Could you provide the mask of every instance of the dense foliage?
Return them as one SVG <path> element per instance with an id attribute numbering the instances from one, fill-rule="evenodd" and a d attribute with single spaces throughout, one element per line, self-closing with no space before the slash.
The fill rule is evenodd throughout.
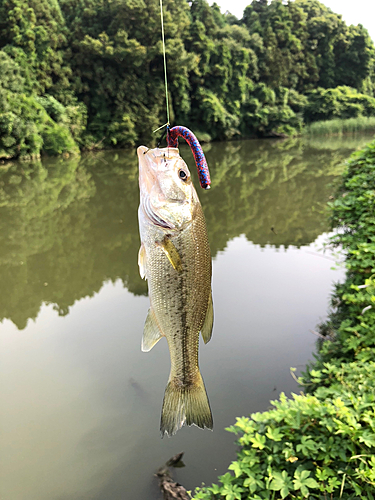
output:
<path id="1" fill-rule="evenodd" d="M 164 0 L 164 19 L 172 122 L 191 127 L 205 140 L 247 136 L 294 134 L 302 129 L 304 121 L 375 114 L 375 65 L 374 46 L 363 26 L 347 26 L 341 17 L 316 0 L 296 0 L 285 3 L 280 0 L 253 0 L 240 21 L 229 13 L 223 14 L 215 3 L 211 8 L 205 0 Z M 151 131 L 166 122 L 159 1 L 153 0 L 0 0 L 0 158 L 38 156 L 41 151 L 51 154 L 75 152 L 79 148 L 126 147 L 143 141 L 150 145 L 155 139 Z"/>
<path id="2" fill-rule="evenodd" d="M 304 111 L 305 120 L 308 122 L 323 120 L 328 120 L 339 117 L 344 119 L 361 116 L 367 116 L 365 117 L 375 116 L 375 98 L 368 95 L 361 94 L 356 90 L 351 87 L 340 86 L 333 89 L 326 89 L 318 88 L 308 93 L 308 103 Z"/>
<path id="3" fill-rule="evenodd" d="M 299 380 L 305 392 L 288 399 L 282 394 L 279 400 L 272 402 L 274 409 L 240 418 L 228 430 L 240 436 L 238 440 L 240 447 L 238 459 L 228 467 L 233 473 L 228 472 L 219 478 L 221 484 L 196 490 L 195 500 L 222 499 L 230 500 L 287 498 L 319 500 L 328 499 L 375 499 L 375 473 L 375 267 L 375 140 L 363 151 L 352 157 L 335 200 L 331 204 L 332 222 L 338 230 L 331 243 L 340 247 L 346 256 L 347 278 L 343 285 L 338 285 L 332 299 L 333 307 L 329 321 L 320 327 L 321 340 L 316 360 Z"/>

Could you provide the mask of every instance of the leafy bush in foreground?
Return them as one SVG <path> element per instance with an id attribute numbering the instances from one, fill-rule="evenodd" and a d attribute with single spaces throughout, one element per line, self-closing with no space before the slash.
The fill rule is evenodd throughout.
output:
<path id="1" fill-rule="evenodd" d="M 319 328 L 323 337 L 315 362 L 308 367 L 305 374 L 299 380 L 307 394 L 295 395 L 289 400 L 283 393 L 278 401 L 272 402 L 274 409 L 238 419 L 228 430 L 239 436 L 238 443 L 241 447 L 236 461 L 228 467 L 234 474 L 228 472 L 219 478 L 221 484 L 197 489 L 194 498 L 203 500 L 224 499 L 299 499 L 308 498 L 312 500 L 341 499 L 375 499 L 375 361 L 375 259 L 375 141 L 352 157 L 336 198 L 331 204 L 332 222 L 340 229 L 333 239 L 333 245 L 340 245 L 346 253 L 347 278 L 344 284 L 337 286 L 331 303 L 336 307 L 331 313 L 329 321 Z"/>
<path id="2" fill-rule="evenodd" d="M 283 393 L 278 401 L 273 401 L 274 409 L 266 412 L 252 414 L 250 418 L 243 417 L 227 430 L 240 436 L 237 442 L 241 448 L 238 454 L 238 459 L 229 466 L 234 475 L 228 472 L 219 478 L 222 484 L 199 490 L 194 494 L 194 499 L 205 499 L 224 498 L 228 500 L 252 499 L 307 498 L 313 499 L 336 498 L 360 498 L 373 499 L 375 480 L 375 421 L 374 417 L 375 395 L 375 363 L 371 362 L 363 367 L 354 363 L 338 366 L 327 363 L 319 370 L 312 371 L 316 380 L 330 379 L 332 386 L 319 388 L 313 395 L 293 395 L 293 399 L 288 399 Z"/>

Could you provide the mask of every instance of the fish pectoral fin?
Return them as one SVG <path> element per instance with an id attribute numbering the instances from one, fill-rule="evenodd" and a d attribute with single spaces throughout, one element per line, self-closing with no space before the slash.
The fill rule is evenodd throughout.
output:
<path id="1" fill-rule="evenodd" d="M 146 266 L 146 253 L 144 244 L 142 242 L 138 255 L 138 262 L 140 275 L 142 279 L 146 279 L 147 281 Z"/>
<path id="2" fill-rule="evenodd" d="M 211 292 L 208 305 L 205 319 L 201 332 L 204 343 L 207 344 L 210 340 L 212 336 L 213 322 L 214 316 L 213 311 L 213 307 L 212 292 Z"/>
<path id="3" fill-rule="evenodd" d="M 166 255 L 171 264 L 176 271 L 181 272 L 182 270 L 182 261 L 177 249 L 173 243 L 168 236 L 165 236 L 160 245 L 162 249 Z"/>
<path id="4" fill-rule="evenodd" d="M 143 334 L 141 348 L 142 352 L 149 352 L 153 347 L 161 338 L 163 335 L 160 330 L 159 326 L 157 324 L 154 312 L 153 312 L 152 308 L 150 308 L 146 319 Z"/>

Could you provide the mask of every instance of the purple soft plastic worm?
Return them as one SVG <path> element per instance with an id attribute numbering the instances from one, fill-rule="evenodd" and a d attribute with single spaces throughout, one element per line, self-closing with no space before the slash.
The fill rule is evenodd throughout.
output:
<path id="1" fill-rule="evenodd" d="M 193 153 L 197 168 L 201 187 L 205 189 L 209 189 L 211 183 L 209 171 L 208 167 L 203 151 L 199 142 L 195 135 L 188 128 L 181 126 L 176 126 L 167 130 L 167 143 L 169 147 L 178 148 L 178 136 L 183 137 L 189 145 Z"/>

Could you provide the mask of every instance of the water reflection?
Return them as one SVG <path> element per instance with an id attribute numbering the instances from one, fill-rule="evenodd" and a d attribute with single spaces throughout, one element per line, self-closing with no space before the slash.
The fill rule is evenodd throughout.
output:
<path id="1" fill-rule="evenodd" d="M 104 282 L 120 279 L 125 287 L 135 295 L 147 294 L 147 284 L 140 279 L 136 265 L 139 242 L 137 219 L 138 193 L 136 156 L 134 152 L 105 152 L 77 159 L 52 159 L 41 162 L 5 164 L 0 169 L 0 319 L 10 318 L 20 329 L 24 329 L 29 318 L 35 319 L 42 304 L 53 304 L 60 315 L 66 315 L 75 301 L 99 291 Z M 299 139 L 284 141 L 247 141 L 211 144 L 205 148 L 213 182 L 210 192 L 199 191 L 206 218 L 213 257 L 227 245 L 228 241 L 241 234 L 245 234 L 248 240 L 261 245 L 304 245 L 314 241 L 317 236 L 328 229 L 324 207 L 333 190 L 332 184 L 342 170 L 343 162 L 355 146 L 347 140 L 310 143 Z M 180 149 L 193 171 L 191 155 L 186 147 Z"/>

